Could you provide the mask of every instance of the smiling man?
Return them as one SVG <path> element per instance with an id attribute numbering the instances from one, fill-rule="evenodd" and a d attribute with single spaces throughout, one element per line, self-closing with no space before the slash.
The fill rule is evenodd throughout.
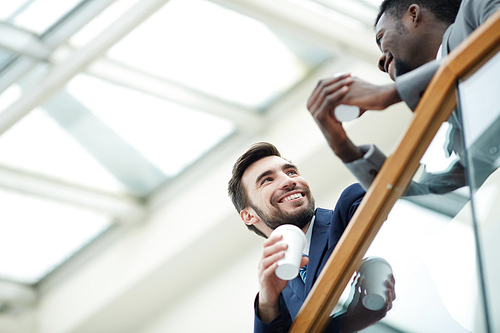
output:
<path id="1" fill-rule="evenodd" d="M 322 80 L 316 86 L 307 103 L 307 107 L 336 155 L 342 160 L 364 188 L 368 189 L 385 160 L 385 156 L 373 145 L 357 146 L 349 139 L 340 122 L 335 118 L 333 111 L 339 104 L 354 105 L 360 107 L 362 113 L 367 110 L 382 110 L 395 103 L 403 101 L 413 110 L 417 105 L 443 58 L 489 17 L 500 8 L 500 0 L 383 0 L 375 25 L 375 39 L 382 53 L 377 65 L 380 70 L 387 73 L 395 83 L 382 86 L 374 85 L 346 74 Z M 413 183 L 406 194 L 445 193 L 465 185 L 463 162 L 462 156 L 445 174 L 424 174 L 419 183 Z M 456 152 L 459 157 L 463 153 L 461 138 L 451 130 L 449 136 L 450 145 L 446 148 L 448 153 Z M 461 127 L 455 112 L 449 120 L 450 128 L 455 129 Z M 492 171 L 486 168 L 479 183 Z"/>
<path id="2" fill-rule="evenodd" d="M 260 289 L 255 301 L 255 332 L 287 332 L 303 303 L 363 197 L 365 192 L 358 184 L 352 185 L 343 191 L 334 211 L 315 207 L 315 203 L 308 183 L 300 174 L 296 166 L 281 157 L 279 151 L 271 144 L 262 142 L 254 145 L 243 154 L 234 165 L 231 179 L 228 186 L 228 193 L 242 220 L 248 228 L 266 239 L 263 244 L 263 252 L 258 268 L 259 285 Z M 282 238 L 276 235 L 270 237 L 272 231 L 282 224 L 292 224 L 302 229 L 306 235 L 307 245 L 301 265 L 307 265 L 305 279 L 299 276 L 289 281 L 279 279 L 275 274 L 278 260 L 284 256 L 286 245 L 276 243 Z M 361 304 L 362 294 L 358 302 L 353 302 L 345 313 L 336 315 L 330 322 L 325 332 L 356 332 L 376 322 L 385 316 L 395 297 L 393 276 L 387 283 L 387 304 L 379 311 L 366 310 Z"/>

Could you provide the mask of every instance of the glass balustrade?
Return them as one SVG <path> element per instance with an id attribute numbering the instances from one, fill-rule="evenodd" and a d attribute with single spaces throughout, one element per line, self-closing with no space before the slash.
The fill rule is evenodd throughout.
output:
<path id="1" fill-rule="evenodd" d="M 415 175 L 405 195 L 398 200 L 364 257 L 378 256 L 387 260 L 392 266 L 396 280 L 397 297 L 393 308 L 381 323 L 402 332 L 500 332 L 500 285 L 497 280 L 500 275 L 500 188 L 500 125 L 500 106 L 497 99 L 500 92 L 500 52 L 471 75 L 461 79 L 457 86 L 457 107 L 448 121 L 443 124 L 421 160 L 421 166 Z M 379 324 L 379 328 L 367 328 L 365 332 L 393 332 Z"/>

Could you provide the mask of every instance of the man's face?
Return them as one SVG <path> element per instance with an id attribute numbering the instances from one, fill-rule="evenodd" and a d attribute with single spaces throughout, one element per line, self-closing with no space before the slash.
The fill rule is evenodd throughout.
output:
<path id="1" fill-rule="evenodd" d="M 406 73 L 416 68 L 431 59 L 422 59 L 422 49 L 426 47 L 425 41 L 420 38 L 420 31 L 417 32 L 410 15 L 405 14 L 402 18 L 398 19 L 394 16 L 390 14 L 384 13 L 379 20 L 376 26 L 376 41 L 383 54 L 379 60 L 378 66 L 381 71 L 388 73 L 393 81 L 398 76 Z M 426 28 L 420 28 L 421 30 Z"/>
<path id="2" fill-rule="evenodd" d="M 299 173 L 296 167 L 285 160 L 277 156 L 269 156 L 259 160 L 248 167 L 244 173 L 242 179 L 243 186 L 247 193 L 250 203 L 247 209 L 256 215 L 261 222 L 271 229 L 274 229 L 283 224 L 293 224 L 302 229 L 309 223 L 314 213 L 314 200 L 311 194 L 309 186 L 307 182 Z"/>

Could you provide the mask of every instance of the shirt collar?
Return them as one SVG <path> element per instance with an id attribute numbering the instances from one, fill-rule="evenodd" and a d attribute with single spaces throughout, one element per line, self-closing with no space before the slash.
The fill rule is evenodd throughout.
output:
<path id="1" fill-rule="evenodd" d="M 310 223 L 305 235 L 306 237 L 306 245 L 303 251 L 303 254 L 308 255 L 309 255 L 310 242 L 311 240 L 313 227 L 315 219 L 315 215 L 313 215 L 313 216 Z"/>
<path id="2" fill-rule="evenodd" d="M 437 53 L 436 60 L 440 60 L 442 57 L 442 52 L 443 44 L 440 44 L 439 48 Z"/>

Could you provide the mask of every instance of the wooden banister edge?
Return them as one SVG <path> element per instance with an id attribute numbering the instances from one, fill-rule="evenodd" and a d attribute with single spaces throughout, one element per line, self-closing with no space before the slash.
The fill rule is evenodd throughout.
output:
<path id="1" fill-rule="evenodd" d="M 414 113 L 414 118 L 393 154 L 388 157 L 327 262 L 320 275 L 289 330 L 290 333 L 320 333 L 327 323 L 331 312 L 343 291 L 397 199 L 401 197 L 411 180 L 425 151 L 443 122 L 448 119 L 456 105 L 455 82 L 492 56 L 500 44 L 500 10 L 498 10 L 445 58 L 429 85 Z"/>

